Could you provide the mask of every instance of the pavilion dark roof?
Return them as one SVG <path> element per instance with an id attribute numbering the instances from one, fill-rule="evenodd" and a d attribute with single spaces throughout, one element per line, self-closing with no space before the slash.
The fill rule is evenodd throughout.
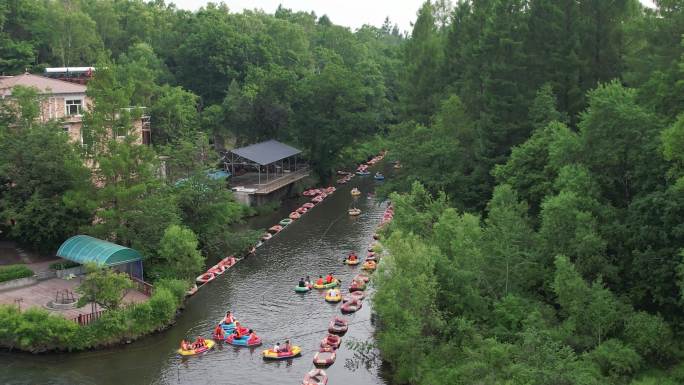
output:
<path id="1" fill-rule="evenodd" d="M 231 150 L 232 153 L 246 159 L 261 165 L 266 165 L 301 153 L 301 151 L 295 148 L 275 140 L 270 140 L 236 149 Z"/>

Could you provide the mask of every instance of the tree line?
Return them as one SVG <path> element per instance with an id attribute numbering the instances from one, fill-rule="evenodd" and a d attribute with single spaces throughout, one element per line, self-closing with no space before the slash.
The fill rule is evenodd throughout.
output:
<path id="1" fill-rule="evenodd" d="M 684 381 L 680 339 L 684 314 L 683 186 L 684 122 L 681 96 L 683 57 L 684 12 L 679 1 L 655 1 L 656 9 L 645 8 L 637 1 L 474 0 L 470 1 L 424 3 L 403 50 L 404 69 L 399 97 L 399 123 L 389 128 L 390 154 L 403 165 L 385 188 L 395 206 L 395 219 L 383 235 L 392 255 L 383 261 L 374 302 L 380 319 L 379 347 L 396 383 L 427 384 L 677 384 Z"/>

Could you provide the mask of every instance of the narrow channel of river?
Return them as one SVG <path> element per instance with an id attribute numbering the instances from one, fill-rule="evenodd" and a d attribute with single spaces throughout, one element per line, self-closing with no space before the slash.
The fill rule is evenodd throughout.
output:
<path id="1" fill-rule="evenodd" d="M 171 329 L 118 348 L 83 353 L 39 355 L 0 352 L 0 384 L 264 384 L 300 384 L 304 374 L 312 368 L 312 359 L 321 339 L 326 335 L 329 319 L 340 314 L 339 305 L 324 303 L 323 292 L 313 291 L 306 294 L 297 294 L 292 290 L 300 277 L 307 275 L 316 276 L 332 272 L 342 278 L 344 293 L 352 277 L 360 271 L 360 267 L 349 267 L 342 264 L 343 257 L 352 249 L 364 256 L 385 206 L 367 195 L 373 192 L 376 183 L 371 176 L 355 178 L 259 249 L 256 255 L 241 262 L 205 287 L 189 300 L 185 310 Z M 336 363 L 327 369 L 330 385 L 343 384 L 366 385 L 385 384 L 377 367 L 364 365 L 347 345 L 347 341 L 370 341 L 374 330 L 370 322 L 371 304 L 367 298 L 361 311 L 346 317 L 350 320 L 349 330 L 342 339 L 343 345 L 338 352 Z M 201 335 L 208 336 L 227 309 L 232 310 L 243 325 L 253 328 L 266 343 L 257 349 L 241 348 L 225 345 L 202 356 L 181 360 L 175 352 L 181 339 Z M 290 361 L 264 362 L 260 350 L 286 338 L 291 338 L 293 343 L 302 347 L 303 355 Z M 305 200 L 287 202 L 281 210 L 268 218 L 257 218 L 261 226 L 273 225 Z M 357 218 L 349 217 L 347 211 L 353 201 L 364 212 Z M 363 194 L 358 198 L 351 198 L 350 187 L 358 186 Z"/>

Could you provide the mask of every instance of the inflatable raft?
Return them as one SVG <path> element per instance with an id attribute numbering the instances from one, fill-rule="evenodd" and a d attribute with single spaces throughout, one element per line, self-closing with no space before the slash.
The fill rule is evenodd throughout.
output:
<path id="1" fill-rule="evenodd" d="M 327 385 L 328 377 L 324 370 L 320 369 L 313 369 L 305 375 L 303 380 L 302 385 Z"/>
<path id="2" fill-rule="evenodd" d="M 348 321 L 342 318 L 337 317 L 330 321 L 329 327 L 328 329 L 329 333 L 341 334 L 345 333 L 348 329 Z"/>
<path id="3" fill-rule="evenodd" d="M 357 299 L 353 299 L 343 304 L 342 303 L 341 309 L 342 313 L 353 313 L 361 309 L 362 305 L 361 301 Z"/>
<path id="4" fill-rule="evenodd" d="M 311 289 L 311 287 L 309 286 L 300 287 L 302 286 L 296 286 L 294 289 L 295 292 L 300 293 L 305 293 L 310 291 Z"/>
<path id="5" fill-rule="evenodd" d="M 256 338 L 250 339 L 249 335 L 245 335 L 240 338 L 235 338 L 235 334 L 231 334 L 224 340 L 229 344 L 237 346 L 245 346 L 249 347 L 258 346 L 262 344 L 261 338 L 257 336 Z"/>
<path id="6" fill-rule="evenodd" d="M 214 347 L 215 343 L 213 340 L 205 340 L 205 345 L 199 348 L 188 350 L 178 349 L 177 353 L 183 356 L 189 356 L 201 354 L 206 352 L 210 350 Z"/>
<path id="7" fill-rule="evenodd" d="M 358 291 L 362 291 L 366 289 L 366 285 L 365 281 L 361 280 L 357 281 L 358 280 L 353 280 L 349 288 L 349 292 L 352 293 Z"/>
<path id="8" fill-rule="evenodd" d="M 363 269 L 369 271 L 373 271 L 377 268 L 377 264 L 375 261 L 371 260 L 367 260 L 362 266 Z"/>
<path id="9" fill-rule="evenodd" d="M 361 210 L 357 208 L 353 208 L 348 210 L 348 214 L 352 216 L 357 216 L 361 214 Z"/>
<path id="10" fill-rule="evenodd" d="M 316 366 L 321 366 L 326 367 L 332 365 L 335 361 L 336 357 L 336 353 L 333 351 L 322 351 L 316 353 L 313 358 L 313 364 Z"/>
<path id="11" fill-rule="evenodd" d="M 313 288 L 318 289 L 327 289 L 337 287 L 340 283 L 341 282 L 337 279 L 334 280 L 334 281 L 328 284 L 319 285 L 317 284 L 313 284 Z"/>
<path id="12" fill-rule="evenodd" d="M 338 295 L 330 296 L 330 294 L 328 292 L 325 297 L 325 301 L 331 303 L 336 303 L 341 301 L 342 300 L 342 296 L 339 290 L 336 290 L 336 294 Z"/>
<path id="13" fill-rule="evenodd" d="M 265 360 L 280 360 L 292 358 L 297 357 L 301 355 L 301 348 L 298 346 L 293 346 L 289 352 L 274 352 L 273 350 L 269 349 L 262 351 L 262 355 Z"/>
<path id="14" fill-rule="evenodd" d="M 200 284 L 205 284 L 212 281 L 215 277 L 215 276 L 213 273 L 209 272 L 205 272 L 205 273 L 201 275 L 196 278 L 196 282 Z"/>
<path id="15" fill-rule="evenodd" d="M 341 337 L 337 335 L 333 334 L 328 334 L 325 338 L 321 340 L 321 348 L 325 349 L 329 347 L 333 349 L 337 349 L 340 347 L 341 343 Z"/>

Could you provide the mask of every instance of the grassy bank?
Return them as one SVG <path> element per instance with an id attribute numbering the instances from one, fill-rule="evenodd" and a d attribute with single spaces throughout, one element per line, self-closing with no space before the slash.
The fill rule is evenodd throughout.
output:
<path id="1" fill-rule="evenodd" d="M 12 305 L 0 305 L 0 347 L 36 353 L 52 351 L 75 351 L 110 346 L 133 340 L 168 327 L 174 320 L 178 310 L 182 306 L 188 283 L 178 280 L 160 280 L 155 286 L 154 293 L 146 303 L 133 304 L 123 308 L 104 312 L 100 319 L 86 326 L 80 326 L 76 323 L 38 308 L 32 308 L 22 311 Z"/>

